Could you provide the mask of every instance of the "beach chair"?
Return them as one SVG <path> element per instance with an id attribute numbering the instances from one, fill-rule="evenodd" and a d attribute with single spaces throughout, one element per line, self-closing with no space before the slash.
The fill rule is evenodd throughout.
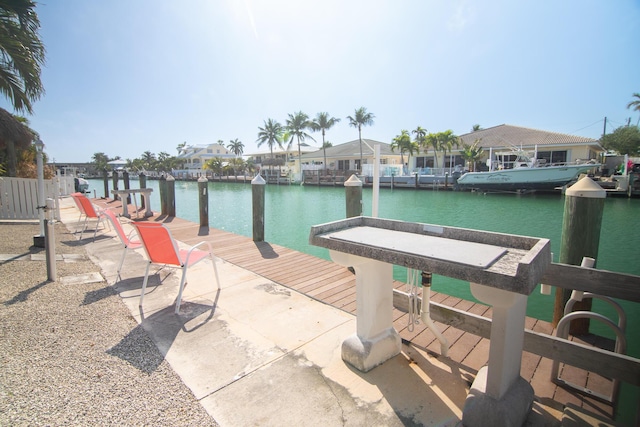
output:
<path id="1" fill-rule="evenodd" d="M 178 294 L 175 304 L 175 314 L 179 313 L 183 291 L 186 284 L 187 269 L 197 263 L 208 257 L 211 259 L 218 289 L 220 289 L 220 284 L 217 269 L 210 242 L 201 242 L 188 249 L 180 249 L 171 234 L 169 229 L 161 223 L 143 222 L 134 222 L 133 225 L 137 231 L 139 237 L 147 256 L 148 262 L 142 287 L 139 306 L 142 307 L 144 295 L 148 281 L 149 272 L 151 264 L 158 264 L 182 269 L 182 275 Z M 208 244 L 208 250 L 202 250 L 197 248 L 205 244 Z"/>
<path id="2" fill-rule="evenodd" d="M 77 192 L 70 195 L 73 199 L 80 213 L 78 221 L 77 220 L 78 224 L 79 225 L 83 215 L 85 215 L 84 208 L 78 199 L 78 197 L 82 197 L 85 196 L 81 193 Z"/>
<path id="3" fill-rule="evenodd" d="M 112 226 L 121 242 L 124 246 L 123 252 L 118 266 L 117 273 L 118 277 L 120 277 L 120 273 L 128 250 L 133 250 L 141 248 L 142 244 L 139 240 L 130 238 L 135 234 L 135 229 L 132 229 L 130 233 L 126 234 L 119 219 L 114 212 L 109 209 L 104 209 L 101 214 Z"/>
<path id="4" fill-rule="evenodd" d="M 79 240 L 82 240 L 82 236 L 84 232 L 87 228 L 89 219 L 95 219 L 97 220 L 93 238 L 95 242 L 96 234 L 99 226 L 103 218 L 100 214 L 101 210 L 93 205 L 93 204 L 86 196 L 81 193 L 73 193 L 72 196 L 76 202 L 81 212 L 81 217 L 84 213 L 85 217 L 85 220 L 81 230 Z"/>

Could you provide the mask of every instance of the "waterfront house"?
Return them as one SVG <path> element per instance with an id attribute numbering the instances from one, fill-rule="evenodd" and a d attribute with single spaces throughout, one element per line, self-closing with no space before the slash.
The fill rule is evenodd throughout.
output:
<path id="1" fill-rule="evenodd" d="M 177 157 L 182 163 L 183 170 L 177 170 L 173 173 L 185 173 L 189 175 L 197 176 L 205 173 L 204 167 L 207 161 L 215 157 L 220 157 L 225 163 L 236 157 L 235 154 L 231 153 L 224 145 L 217 143 L 211 143 L 213 144 L 191 145 L 187 145 L 181 148 L 178 156 Z"/>
<path id="2" fill-rule="evenodd" d="M 503 124 L 501 125 L 475 131 L 460 136 L 461 143 L 471 145 L 477 140 L 484 151 L 478 162 L 480 167 L 476 170 L 488 170 L 488 161 L 490 153 L 493 157 L 494 165 L 507 169 L 512 168 L 518 151 L 526 152 L 532 158 L 537 158 L 542 163 L 548 164 L 569 163 L 594 159 L 599 159 L 604 150 L 597 140 L 591 138 L 533 129 Z M 457 148 L 453 148 L 451 153 L 445 156 L 439 152 L 439 164 L 447 168 L 465 164 L 459 152 L 462 148 L 462 144 Z M 432 147 L 425 157 L 416 157 L 416 167 L 429 167 L 433 161 L 433 151 Z"/>
<path id="3" fill-rule="evenodd" d="M 324 167 L 325 155 L 325 150 L 321 149 L 312 153 L 302 154 L 302 163 L 304 172 L 315 171 L 327 169 L 333 173 L 339 172 L 345 175 L 349 175 L 360 171 L 360 161 L 361 157 L 360 146 L 360 140 L 356 139 L 345 143 L 326 148 L 326 168 Z M 363 175 L 372 176 L 374 160 L 374 146 L 380 145 L 380 163 L 382 169 L 394 169 L 387 171 L 389 176 L 392 173 L 399 175 L 402 168 L 400 151 L 391 151 L 390 144 L 369 139 L 362 139 L 362 160 L 363 164 L 362 171 Z M 409 158 L 405 155 L 405 161 Z"/>

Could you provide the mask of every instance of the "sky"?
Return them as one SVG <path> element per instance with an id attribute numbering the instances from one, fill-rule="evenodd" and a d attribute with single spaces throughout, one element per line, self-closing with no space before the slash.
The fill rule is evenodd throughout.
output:
<path id="1" fill-rule="evenodd" d="M 94 152 L 124 159 L 138 158 L 147 151 L 177 155 L 178 144 L 205 144 L 238 139 L 245 145 L 244 154 L 268 150 L 268 146 L 256 147 L 258 129 L 269 117 L 284 124 L 289 114 L 302 111 L 313 118 L 320 111 L 342 120 L 327 133 L 326 139 L 335 145 L 359 138 L 346 117 L 362 106 L 375 115 L 373 126 L 363 128 L 363 137 L 388 143 L 404 129 L 426 128 L 430 133 L 452 129 L 457 136 L 470 132 L 475 123 L 485 128 L 506 124 L 599 139 L 607 116 L 607 134 L 619 126 L 637 122 L 640 114 L 625 107 L 640 90 L 640 0 L 522 0 L 447 0 L 185 0 L 42 0 L 35 9 L 41 22 L 40 35 L 47 49 L 46 62 L 41 74 L 46 94 L 35 102 L 29 125 L 41 135 L 50 162 L 90 162 Z M 317 142 L 307 141 L 311 145 L 321 145 L 321 134 L 311 133 Z M 0 106 L 13 112 L 4 98 Z"/>

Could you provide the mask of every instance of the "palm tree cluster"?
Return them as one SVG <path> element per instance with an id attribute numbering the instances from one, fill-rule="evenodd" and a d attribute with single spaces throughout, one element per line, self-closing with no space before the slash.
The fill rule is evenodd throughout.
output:
<path id="1" fill-rule="evenodd" d="M 165 152 L 161 152 L 156 154 L 146 150 L 140 157 L 133 159 L 126 159 L 126 169 L 133 171 L 146 171 L 167 172 L 173 169 L 177 169 L 182 167 L 182 160 Z M 92 162 L 96 170 L 101 171 L 109 168 L 107 163 L 116 160 L 121 160 L 121 156 L 110 157 L 102 152 L 93 153 Z"/>
<path id="2" fill-rule="evenodd" d="M 278 121 L 270 118 L 264 121 L 264 125 L 259 127 L 258 137 L 256 142 L 259 147 L 265 144 L 269 147 L 271 155 L 272 163 L 275 163 L 273 152 L 274 146 L 284 150 L 286 142 L 286 151 L 290 150 L 295 139 L 297 143 L 298 153 L 298 158 L 301 159 L 301 144 L 308 138 L 315 142 L 314 138 L 305 131 L 310 130 L 313 132 L 321 132 L 324 161 L 323 165 L 326 173 L 327 165 L 326 150 L 331 144 L 325 140 L 326 132 L 342 120 L 332 116 L 327 112 L 319 112 L 312 120 L 305 112 L 299 111 L 289 115 L 284 125 L 280 124 Z M 372 125 L 374 116 L 372 113 L 367 112 L 366 108 L 362 107 L 354 111 L 354 116 L 347 116 L 350 126 L 358 128 L 360 143 L 360 165 L 362 165 L 362 143 L 361 130 L 363 126 Z"/>
<path id="3" fill-rule="evenodd" d="M 414 151 L 417 155 L 422 147 L 425 154 L 432 148 L 434 152 L 434 163 L 436 168 L 438 168 L 438 153 L 441 152 L 445 155 L 452 152 L 453 148 L 459 148 L 460 144 L 460 139 L 450 130 L 434 133 L 428 133 L 428 131 L 420 126 L 410 132 L 416 136 L 413 142 L 408 131 L 404 130 L 392 140 L 391 147 L 392 151 L 398 150 L 401 155 L 401 160 L 404 167 L 404 154 L 413 155 Z"/>

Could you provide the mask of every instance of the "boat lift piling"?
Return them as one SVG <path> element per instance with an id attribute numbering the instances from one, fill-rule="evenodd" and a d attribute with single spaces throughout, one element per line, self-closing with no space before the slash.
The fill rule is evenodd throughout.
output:
<path id="1" fill-rule="evenodd" d="M 597 259 L 601 227 L 606 191 L 588 177 L 584 177 L 575 184 L 566 190 L 559 262 L 564 264 L 581 265 L 582 259 L 586 257 Z M 571 291 L 557 288 L 556 293 L 552 325 L 556 326 L 564 314 L 564 309 L 571 296 Z M 579 335 L 588 333 L 589 325 L 589 318 L 572 321 L 569 334 Z M 587 311 L 591 310 L 591 299 L 574 304 L 575 310 Z"/>

